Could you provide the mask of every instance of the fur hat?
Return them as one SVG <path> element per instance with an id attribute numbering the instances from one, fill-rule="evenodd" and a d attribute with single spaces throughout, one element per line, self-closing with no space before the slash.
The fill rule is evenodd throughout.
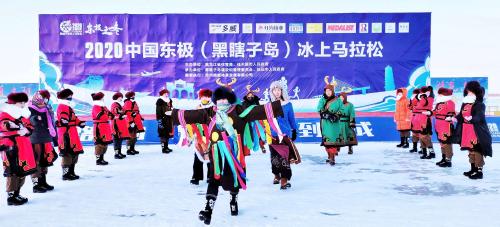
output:
<path id="1" fill-rule="evenodd" d="M 272 92 L 274 88 L 280 88 L 282 91 L 282 99 L 285 101 L 289 100 L 289 98 L 288 91 L 284 89 L 284 86 L 281 81 L 275 81 L 271 83 L 269 93 L 270 93 L 271 101 L 276 101 L 276 98 L 275 98 L 273 93 Z"/>
<path id="2" fill-rule="evenodd" d="M 476 96 L 476 100 L 482 102 L 484 97 L 484 89 L 480 84 L 478 81 L 468 81 L 464 89 L 464 98 L 467 94 L 467 91 L 469 91 L 475 94 Z"/>
<path id="3" fill-rule="evenodd" d="M 170 94 L 168 90 L 166 89 L 162 89 L 159 93 L 160 96 L 163 96 L 165 93 Z"/>
<path id="4" fill-rule="evenodd" d="M 96 93 L 92 93 L 91 95 L 93 100 L 95 101 L 102 100 L 104 96 L 104 93 L 100 92 Z"/>
<path id="5" fill-rule="evenodd" d="M 129 99 L 135 96 L 135 92 L 131 91 L 130 91 L 126 93 L 125 96 L 128 100 Z"/>
<path id="6" fill-rule="evenodd" d="M 424 86 L 420 89 L 421 91 L 421 93 L 431 92 L 430 93 L 429 97 L 434 97 L 433 87 L 431 86 Z"/>
<path id="7" fill-rule="evenodd" d="M 120 92 L 116 92 L 112 97 L 113 100 L 117 100 L 119 98 L 123 98 L 123 94 Z"/>
<path id="8" fill-rule="evenodd" d="M 233 91 L 229 88 L 224 86 L 220 86 L 222 87 L 218 87 L 213 93 L 212 98 L 213 103 L 217 103 L 217 101 L 223 99 L 227 99 L 230 104 L 234 104 L 236 101 L 236 96 Z"/>
<path id="9" fill-rule="evenodd" d="M 37 92 L 45 99 L 50 99 L 51 96 L 49 91 L 47 90 L 41 90 Z"/>
<path id="10" fill-rule="evenodd" d="M 438 89 L 438 94 L 445 96 L 451 96 L 453 94 L 453 90 L 451 89 L 449 89 L 442 87 Z"/>
<path id="11" fill-rule="evenodd" d="M 14 104 L 24 102 L 28 102 L 29 99 L 27 94 L 23 92 L 19 92 L 21 93 L 10 93 L 7 97 L 7 103 L 10 104 Z"/>
<path id="12" fill-rule="evenodd" d="M 210 89 L 200 89 L 198 92 L 198 96 L 199 98 L 204 97 L 212 97 L 213 93 Z"/>
<path id="13" fill-rule="evenodd" d="M 73 94 L 72 90 L 68 89 L 64 89 L 60 91 L 57 94 L 57 98 L 60 99 L 67 99 L 68 97 L 73 95 Z"/>
<path id="14" fill-rule="evenodd" d="M 413 90 L 412 94 L 418 95 L 421 91 L 419 88 L 417 88 Z"/>

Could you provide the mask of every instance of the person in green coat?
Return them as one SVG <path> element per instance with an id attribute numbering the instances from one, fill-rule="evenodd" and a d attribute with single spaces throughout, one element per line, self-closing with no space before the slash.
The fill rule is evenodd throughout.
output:
<path id="1" fill-rule="evenodd" d="M 326 85 L 324 89 L 324 94 L 320 99 L 316 110 L 320 113 L 320 125 L 322 137 L 322 141 L 321 146 L 324 146 L 328 155 L 327 163 L 331 165 L 335 165 L 335 156 L 338 152 L 338 148 L 345 144 L 345 136 L 341 132 L 341 125 L 339 121 L 339 112 L 342 106 L 342 101 L 335 96 L 334 92 L 336 83 L 334 79 L 330 83 L 327 76 L 326 76 L 325 79 Z"/>
<path id="2" fill-rule="evenodd" d="M 340 118 L 341 130 L 343 135 L 346 135 L 345 146 L 346 144 L 349 148 L 348 154 L 353 154 L 353 151 L 352 146 L 354 146 L 358 144 L 356 136 L 356 133 L 354 129 L 356 128 L 355 117 L 355 112 L 353 104 L 347 101 L 347 94 L 346 92 L 342 92 L 339 96 L 342 102 L 342 106 L 340 110 Z"/>

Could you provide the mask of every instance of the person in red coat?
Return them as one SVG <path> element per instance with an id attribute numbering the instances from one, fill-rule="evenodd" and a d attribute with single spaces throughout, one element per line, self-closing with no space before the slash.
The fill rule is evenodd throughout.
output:
<path id="1" fill-rule="evenodd" d="M 137 133 L 141 133 L 144 132 L 143 119 L 140 113 L 139 108 L 135 100 L 135 92 L 131 91 L 125 94 L 126 98 L 124 102 L 124 110 L 127 116 L 127 119 L 129 123 L 129 128 L 130 138 L 127 142 L 127 155 L 133 155 L 140 153 L 135 149 L 135 145 L 137 141 Z"/>
<path id="2" fill-rule="evenodd" d="M 121 153 L 122 146 L 122 141 L 130 139 L 129 126 L 128 120 L 126 119 L 126 115 L 123 108 L 123 93 L 117 92 L 112 97 L 114 101 L 111 106 L 111 112 L 113 115 L 112 126 L 113 136 L 115 155 L 115 159 L 122 159 L 127 156 Z"/>
<path id="3" fill-rule="evenodd" d="M 28 106 L 31 113 L 30 117 L 30 121 L 33 126 L 33 132 L 30 137 L 34 153 L 35 159 L 37 163 L 37 171 L 33 174 L 31 176 L 33 184 L 33 193 L 42 193 L 53 190 L 55 188 L 46 182 L 46 175 L 48 171 L 48 167 L 53 165 L 54 161 L 58 158 L 58 156 L 54 148 L 53 144 L 57 139 L 57 134 L 54 122 L 54 112 L 49 104 L 50 98 L 50 93 L 46 90 L 40 90 L 34 94 Z"/>
<path id="4" fill-rule="evenodd" d="M 419 134 L 419 137 L 422 149 L 422 153 L 421 159 L 430 159 L 435 158 L 435 154 L 432 143 L 431 139 L 432 133 L 432 126 L 431 119 L 433 107 L 434 99 L 433 87 L 429 86 L 425 86 L 420 89 L 421 90 L 420 99 L 416 107 L 417 111 L 420 112 L 416 117 L 417 130 Z"/>
<path id="5" fill-rule="evenodd" d="M 80 120 L 76 115 L 72 107 L 73 105 L 72 100 L 73 92 L 69 89 L 63 89 L 57 93 L 57 96 L 59 104 L 56 112 L 57 118 L 56 124 L 58 139 L 58 147 L 60 155 L 62 158 L 61 164 L 62 166 L 63 180 L 76 180 L 80 178 L 75 172 L 75 168 L 79 155 L 84 152 L 77 129 L 77 127 L 84 128 L 85 126 L 85 122 Z"/>
<path id="6" fill-rule="evenodd" d="M 417 88 L 413 90 L 413 92 L 412 96 L 410 100 L 409 106 L 412 113 L 411 120 L 412 143 L 412 148 L 409 153 L 413 153 L 417 152 L 417 147 L 419 140 L 419 130 L 417 130 L 417 125 L 418 127 L 417 120 L 417 116 L 421 113 L 417 110 L 416 106 L 417 106 L 419 102 L 420 90 L 421 89 Z"/>
<path id="7" fill-rule="evenodd" d="M 110 121 L 113 117 L 112 113 L 109 110 L 105 105 L 103 99 L 105 95 L 101 92 L 91 94 L 93 101 L 92 115 L 93 123 L 93 135 L 95 147 L 96 165 L 108 165 L 108 162 L 104 160 L 104 156 L 107 150 L 109 144 L 113 142 L 112 130 L 111 129 Z"/>
<path id="8" fill-rule="evenodd" d="M 451 161 L 453 154 L 452 144 L 453 128 L 453 123 L 452 119 L 456 116 L 455 109 L 455 104 L 452 99 L 453 89 L 441 88 L 438 91 L 438 96 L 436 99 L 436 105 L 434 109 L 435 123 L 435 129 L 437 136 L 438 140 L 440 143 L 442 155 L 442 161 L 435 163 L 440 167 L 452 167 Z"/>
<path id="9" fill-rule="evenodd" d="M 469 152 L 468 154 L 471 170 L 463 173 L 463 174 L 471 179 L 483 179 L 483 167 L 485 164 L 484 157 L 488 156 L 492 158 L 492 138 L 485 117 L 485 105 L 483 101 L 485 92 L 483 87 L 481 87 L 478 81 L 468 81 L 464 90 L 464 97 L 460 112 L 457 116 L 457 121 L 456 136 L 458 144 L 460 144 L 461 150 L 465 150 Z"/>
<path id="10" fill-rule="evenodd" d="M 24 93 L 9 93 L 7 103 L 2 106 L 0 110 L 0 150 L 2 155 L 4 170 L 4 175 L 7 179 L 6 184 L 6 190 L 8 194 L 7 205 L 22 205 L 29 201 L 20 195 L 20 190 L 25 181 L 25 176 L 29 175 L 35 172 L 37 167 L 29 136 L 32 132 L 32 128 L 29 121 L 29 112 L 25 108 L 26 102 L 28 102 L 28 96 Z"/>

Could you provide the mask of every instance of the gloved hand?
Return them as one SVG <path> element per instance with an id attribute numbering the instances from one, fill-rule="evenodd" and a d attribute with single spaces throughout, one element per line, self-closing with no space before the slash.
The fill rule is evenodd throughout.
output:
<path id="1" fill-rule="evenodd" d="M 138 113 L 134 112 L 130 115 L 133 117 L 137 116 L 137 114 Z"/>
<path id="2" fill-rule="evenodd" d="M 130 127 L 133 128 L 135 128 L 135 123 L 133 121 L 131 124 L 130 122 Z"/>
<path id="3" fill-rule="evenodd" d="M 37 120 L 40 121 L 42 120 L 42 118 L 39 114 L 39 116 L 37 116 Z"/>
<path id="4" fill-rule="evenodd" d="M 452 117 L 450 116 L 449 116 L 445 118 L 445 121 L 451 122 L 452 121 Z"/>
<path id="5" fill-rule="evenodd" d="M 352 128 L 356 128 L 356 124 L 354 123 L 350 123 L 350 127 Z"/>
<path id="6" fill-rule="evenodd" d="M 167 111 L 165 113 L 167 116 L 171 116 L 172 115 L 172 111 Z"/>
<path id="7" fill-rule="evenodd" d="M 25 127 L 21 127 L 19 131 L 19 135 L 24 136 L 28 135 L 29 133 L 29 132 Z"/>
<path id="8" fill-rule="evenodd" d="M 79 125 L 80 128 L 84 128 L 86 125 L 86 123 L 84 122 L 80 122 Z"/>
<path id="9" fill-rule="evenodd" d="M 429 111 L 428 111 L 421 112 L 425 115 L 430 116 L 432 113 Z"/>
<path id="10" fill-rule="evenodd" d="M 124 120 L 125 119 L 125 115 L 121 114 L 120 113 L 119 118 L 120 120 Z"/>
<path id="11" fill-rule="evenodd" d="M 61 124 L 66 125 L 68 124 L 68 120 L 64 119 L 62 119 L 60 120 Z"/>
<path id="12" fill-rule="evenodd" d="M 292 141 L 295 141 L 297 137 L 297 132 L 294 128 L 292 131 L 292 136 L 291 137 Z"/>
<path id="13" fill-rule="evenodd" d="M 469 122 L 470 120 L 471 122 L 472 117 L 473 116 L 468 116 L 463 118 Z"/>

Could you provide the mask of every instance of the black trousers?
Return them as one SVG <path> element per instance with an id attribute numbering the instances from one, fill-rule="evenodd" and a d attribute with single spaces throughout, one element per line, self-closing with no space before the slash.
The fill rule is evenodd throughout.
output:
<path id="1" fill-rule="evenodd" d="M 218 195 L 219 189 L 220 185 L 221 186 L 220 182 L 221 182 L 220 180 L 216 180 L 212 178 L 209 178 L 209 183 L 207 188 L 206 197 L 207 200 L 211 199 L 216 200 Z M 237 188 L 230 191 L 231 196 L 232 195 L 237 195 L 239 192 L 239 188 Z"/>
<path id="2" fill-rule="evenodd" d="M 114 145 L 114 149 L 115 151 L 117 150 L 121 151 L 122 145 L 122 143 L 123 139 L 122 139 L 118 136 L 114 135 L 113 138 Z"/>

